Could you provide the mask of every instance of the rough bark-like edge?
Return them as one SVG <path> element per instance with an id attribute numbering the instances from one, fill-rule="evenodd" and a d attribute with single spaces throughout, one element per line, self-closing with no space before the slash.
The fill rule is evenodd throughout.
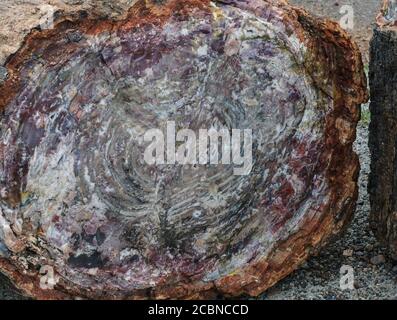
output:
<path id="1" fill-rule="evenodd" d="M 309 255 L 315 253 L 349 223 L 353 215 L 358 194 L 357 182 L 359 171 L 359 160 L 352 147 L 355 137 L 355 127 L 360 117 L 359 104 L 366 101 L 367 97 L 365 77 L 359 49 L 347 33 L 334 22 L 313 18 L 304 10 L 288 6 L 284 1 L 278 1 L 279 5 L 285 8 L 285 23 L 296 28 L 297 35 L 307 46 L 311 55 L 317 58 L 305 67 L 312 76 L 314 82 L 335 100 L 334 113 L 326 119 L 327 131 L 331 133 L 327 138 L 326 145 L 333 150 L 330 166 L 327 170 L 327 176 L 333 192 L 333 208 L 326 208 L 323 215 L 302 221 L 303 228 L 278 246 L 265 261 L 257 261 L 246 268 L 216 281 L 205 283 L 201 281 L 162 287 L 147 291 L 108 295 L 104 292 L 81 291 L 75 288 L 64 290 L 62 281 L 57 285 L 56 290 L 42 290 L 38 283 L 38 274 L 21 275 L 7 259 L 0 259 L 0 268 L 26 295 L 40 299 L 71 299 L 75 297 L 98 299 L 108 298 L 121 299 L 145 299 L 149 298 L 162 299 L 196 299 L 213 298 L 219 294 L 227 296 L 247 295 L 256 296 L 296 269 Z M 35 42 L 46 38 L 59 36 L 67 25 L 72 24 L 87 33 L 95 34 L 113 27 L 118 23 L 111 20 L 104 20 L 94 24 L 92 20 L 83 20 L 73 17 L 64 17 L 53 30 L 44 31 L 34 30 L 27 36 L 21 49 L 7 60 L 6 65 L 10 75 L 3 86 L 12 90 L 5 94 L 3 89 L 0 93 L 0 109 L 6 105 L 19 88 L 18 70 L 29 55 Z M 143 22 L 162 23 L 180 3 L 172 0 L 160 7 L 153 4 L 148 5 L 143 0 L 135 4 L 127 18 L 129 23 L 123 27 L 131 27 Z M 354 127 L 342 128 L 334 121 L 339 117 L 347 120 Z M 192 0 L 184 2 L 194 5 L 207 6 L 207 0 Z M 327 85 L 331 84 L 332 92 L 327 92 Z M 323 78 L 328 79 L 327 84 L 323 86 Z M 189 5 L 184 10 L 188 15 Z M 330 56 L 334 61 L 327 61 Z"/>
<path id="2" fill-rule="evenodd" d="M 371 119 L 369 130 L 369 144 L 371 155 L 371 169 L 368 188 L 371 206 L 370 219 L 370 226 L 379 241 L 388 247 L 388 253 L 392 259 L 397 260 L 397 156 L 396 152 L 397 142 L 397 108 L 395 104 L 397 100 L 397 71 L 396 67 L 397 61 L 397 17 L 390 16 L 386 19 L 386 13 L 395 11 L 388 8 L 392 5 L 390 0 L 385 0 L 383 7 L 376 20 L 376 25 L 370 47 L 370 56 L 369 75 L 371 95 L 371 101 L 370 105 Z"/>

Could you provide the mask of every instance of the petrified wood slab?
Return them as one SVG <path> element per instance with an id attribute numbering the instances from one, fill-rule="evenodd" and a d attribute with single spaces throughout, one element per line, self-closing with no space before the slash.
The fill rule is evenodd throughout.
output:
<path id="1" fill-rule="evenodd" d="M 32 30 L 19 50 L 6 62 L 8 77 L 1 88 L 0 177 L 1 202 L 0 237 L 2 252 L 0 267 L 25 293 L 38 298 L 197 298 L 246 294 L 256 296 L 287 275 L 332 237 L 338 234 L 351 219 L 357 197 L 358 159 L 352 149 L 356 126 L 360 116 L 359 104 L 366 100 L 366 87 L 360 53 L 350 38 L 336 23 L 314 19 L 305 11 L 291 7 L 282 1 L 240 1 L 137 1 L 122 20 L 84 18 L 62 15 L 52 30 Z M 234 165 L 148 165 L 143 160 L 144 148 L 140 142 L 146 130 L 165 127 L 168 121 L 174 121 L 178 128 L 189 128 L 197 131 L 202 128 L 251 129 L 253 136 L 252 153 L 253 165 L 248 175 L 234 175 Z M 42 266 L 54 269 L 57 282 L 53 290 L 46 290 L 38 285 Z"/>
<path id="2" fill-rule="evenodd" d="M 393 1 L 385 1 L 383 9 L 377 18 L 377 24 L 371 44 L 370 74 L 371 102 L 370 106 L 371 117 L 369 143 L 372 159 L 369 183 L 369 190 L 371 205 L 371 225 L 379 240 L 388 245 L 391 257 L 397 260 L 397 156 L 396 152 L 397 140 L 397 25 L 397 3 Z"/>

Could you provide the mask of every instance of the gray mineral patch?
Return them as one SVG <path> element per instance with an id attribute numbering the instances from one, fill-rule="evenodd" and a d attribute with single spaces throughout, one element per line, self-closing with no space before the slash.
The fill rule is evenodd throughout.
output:
<path id="1" fill-rule="evenodd" d="M 0 83 L 4 82 L 6 79 L 8 75 L 8 72 L 6 68 L 2 66 L 0 66 Z"/>

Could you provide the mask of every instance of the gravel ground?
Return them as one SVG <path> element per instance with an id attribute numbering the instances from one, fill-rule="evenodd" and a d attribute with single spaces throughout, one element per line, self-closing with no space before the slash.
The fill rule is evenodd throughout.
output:
<path id="1" fill-rule="evenodd" d="M 387 257 L 384 248 L 377 242 L 369 228 L 368 220 L 369 210 L 369 200 L 367 192 L 367 184 L 370 162 L 368 146 L 368 104 L 364 108 L 364 116 L 359 126 L 355 148 L 360 157 L 362 169 L 359 182 L 360 192 L 356 215 L 351 225 L 340 239 L 323 249 L 318 256 L 311 258 L 298 270 L 269 290 L 261 297 L 266 300 L 293 299 L 324 299 L 328 300 L 343 299 L 397 299 L 397 269 Z M 353 6 L 355 17 L 355 26 L 352 32 L 354 38 L 358 42 L 363 53 L 364 63 L 368 62 L 368 46 L 372 35 L 373 21 L 380 6 L 380 0 L 346 0 L 342 1 L 328 0 L 290 0 L 291 3 L 301 6 L 316 14 L 338 20 L 343 16 L 339 12 L 341 6 L 347 4 Z M 340 269 L 343 264 L 352 267 L 354 272 L 354 289 L 340 290 Z M 0 274 L 0 299 L 18 299 L 22 298 L 7 280 Z"/>
<path id="2" fill-rule="evenodd" d="M 21 295 L 14 287 L 7 278 L 0 273 L 0 300 L 18 300 L 27 299 Z"/>

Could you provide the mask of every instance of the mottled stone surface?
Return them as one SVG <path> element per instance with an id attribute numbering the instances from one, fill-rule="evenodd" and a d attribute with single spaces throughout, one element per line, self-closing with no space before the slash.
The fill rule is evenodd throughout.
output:
<path id="1" fill-rule="evenodd" d="M 395 0 L 383 0 L 383 6 L 381 11 L 376 18 L 377 26 L 382 28 L 383 27 L 392 27 L 397 25 L 397 1 Z"/>
<path id="2" fill-rule="evenodd" d="M 335 23 L 313 19 L 305 11 L 293 8 L 281 1 L 238 1 L 171 0 L 161 2 L 139 1 L 119 20 L 64 15 L 58 18 L 55 30 L 33 30 L 17 53 L 7 60 L 8 77 L 0 90 L 0 106 L 3 111 L 0 121 L 0 238 L 1 250 L 0 268 L 27 294 L 40 298 L 86 297 L 91 298 L 202 298 L 220 294 L 234 296 L 242 294 L 257 295 L 288 274 L 338 232 L 350 221 L 357 197 L 358 160 L 352 149 L 360 105 L 366 98 L 365 80 L 358 48 Z M 249 175 L 233 175 L 233 165 L 167 165 L 149 166 L 143 160 L 145 145 L 141 143 L 146 130 L 165 127 L 167 121 L 175 121 L 178 128 L 252 129 L 253 135 L 253 166 Z M 52 266 L 59 281 L 54 290 L 41 290 L 38 270 L 43 266 Z"/>
<path id="3" fill-rule="evenodd" d="M 396 153 L 397 133 L 397 107 L 396 103 L 397 95 L 397 72 L 396 68 L 397 62 L 397 30 L 395 22 L 397 18 L 395 1 L 385 1 L 385 8 L 378 18 L 378 24 L 371 43 L 370 83 L 371 93 L 371 118 L 369 142 L 372 160 L 369 184 L 369 189 L 371 204 L 371 226 L 378 238 L 390 248 L 390 256 L 397 261 L 397 157 Z M 390 23 L 379 23 L 383 21 L 389 21 Z"/>
<path id="4" fill-rule="evenodd" d="M 72 16 L 76 18 L 81 18 L 89 15 L 93 17 L 102 18 L 122 19 L 128 11 L 128 9 L 138 0 L 36 0 L 0 0 L 0 64 L 3 64 L 10 55 L 15 53 L 21 46 L 25 38 L 33 28 L 39 28 L 49 22 L 49 18 L 53 18 L 54 22 L 66 15 Z"/>

